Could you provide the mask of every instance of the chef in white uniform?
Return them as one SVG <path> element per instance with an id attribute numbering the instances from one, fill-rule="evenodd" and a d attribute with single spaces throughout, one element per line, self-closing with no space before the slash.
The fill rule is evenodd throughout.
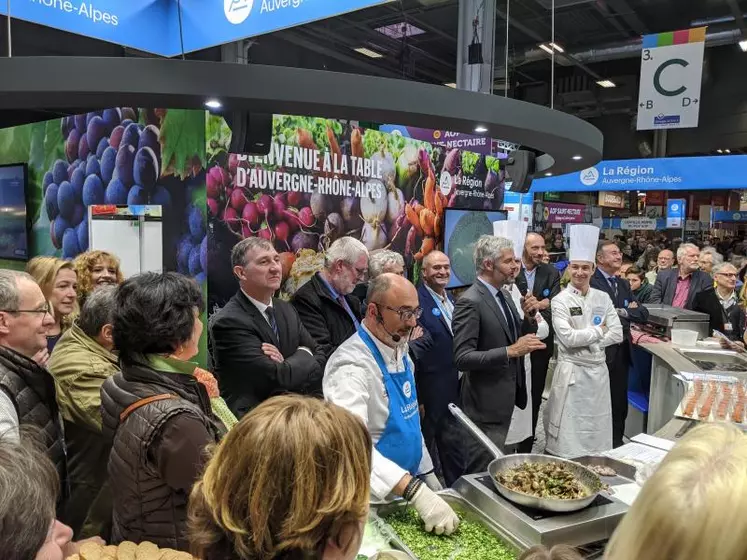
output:
<path id="1" fill-rule="evenodd" d="M 532 436 L 532 425 L 531 370 L 531 353 L 524 356 L 528 403 L 523 410 L 515 405 L 505 443 L 506 447 L 515 446 Z M 512 240 L 516 260 L 521 265 L 522 251 L 526 238 L 528 223 L 520 220 L 505 220 L 493 222 L 495 236 L 506 238 Z M 519 317 L 519 322 L 523 321 L 524 317 L 522 302 L 523 296 L 515 283 L 511 283 L 510 287 L 505 287 L 514 301 Z M 538 311 L 535 316 L 538 327 L 536 335 L 541 341 L 549 335 L 549 326 Z M 521 271 L 521 266 L 517 270 Z"/>
<path id="2" fill-rule="evenodd" d="M 450 534 L 458 527 L 459 519 L 449 505 L 434 492 L 443 489 L 433 470 L 433 464 L 422 435 L 412 360 L 408 355 L 408 341 L 422 311 L 415 287 L 405 278 L 396 274 L 386 273 L 371 280 L 368 287 L 366 315 L 357 332 L 339 346 L 327 361 L 323 382 L 324 395 L 326 399 L 362 417 L 374 441 L 371 481 L 371 501 L 389 501 L 401 495 L 413 506 L 424 522 L 426 531 L 434 531 L 438 534 Z"/>
<path id="3" fill-rule="evenodd" d="M 570 458 L 607 451 L 612 448 L 612 420 L 609 378 L 606 362 L 605 347 L 623 342 L 623 330 L 616 311 L 608 294 L 590 287 L 590 281 L 594 272 L 599 230 L 596 226 L 584 225 L 570 225 L 569 273 L 571 283 L 551 301 L 552 320 L 557 348 L 557 362 L 545 414 L 546 452 L 561 457 Z"/>

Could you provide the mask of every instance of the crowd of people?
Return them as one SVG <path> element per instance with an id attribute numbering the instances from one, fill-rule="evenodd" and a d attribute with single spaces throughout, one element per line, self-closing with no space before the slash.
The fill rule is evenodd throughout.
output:
<path id="1" fill-rule="evenodd" d="M 697 309 L 717 302 L 721 329 L 738 345 L 744 335 L 744 304 L 737 288 L 737 268 L 718 253 L 686 243 L 657 253 L 655 271 L 626 261 L 620 242 L 601 240 L 595 226 L 572 226 L 565 287 L 540 234 L 528 233 L 524 222 L 504 222 L 495 235 L 480 237 L 474 248 L 475 283 L 455 300 L 446 289 L 451 276 L 449 256 L 434 250 L 424 258 L 417 287 L 405 277 L 403 256 L 388 250 L 369 252 L 359 240 L 343 236 L 328 247 L 323 267 L 287 301 L 275 297 L 282 281 L 282 263 L 271 242 L 257 237 L 242 240 L 234 246 L 230 261 L 239 287 L 234 297 L 208 320 L 210 371 L 193 363 L 203 331 L 203 295 L 197 283 L 176 273 L 143 273 L 124 280 L 117 256 L 99 251 L 84 253 L 71 262 L 51 257 L 34 257 L 25 272 L 0 270 L 0 558 L 65 559 L 89 542 L 150 542 L 207 560 L 354 559 L 360 544 L 369 504 L 403 498 L 422 520 L 426 531 L 448 535 L 459 529 L 459 516 L 438 493 L 465 474 L 484 471 L 493 457 L 449 414 L 448 403 L 456 403 L 503 452 L 531 452 L 539 421 L 545 425 L 548 453 L 563 457 L 596 454 L 621 445 L 627 410 L 627 371 L 630 361 L 631 323 L 647 321 L 646 301 Z M 702 535 L 701 528 L 664 518 L 679 506 L 667 492 L 693 491 L 716 501 L 721 485 L 685 485 L 685 462 L 694 476 L 707 472 L 709 461 L 726 446 L 734 460 L 723 473 L 736 472 L 745 437 L 720 426 L 693 431 L 664 462 L 611 542 L 610 559 L 642 559 L 640 547 L 630 554 L 634 532 L 653 509 L 671 526 L 670 558 L 686 558 L 676 535 Z M 538 415 L 551 356 L 557 359 L 544 418 Z M 572 558 L 572 552 L 531 550 L 532 558 Z M 646 244 L 635 242 L 642 255 L 651 253 Z M 714 507 L 701 498 L 698 507 Z"/>

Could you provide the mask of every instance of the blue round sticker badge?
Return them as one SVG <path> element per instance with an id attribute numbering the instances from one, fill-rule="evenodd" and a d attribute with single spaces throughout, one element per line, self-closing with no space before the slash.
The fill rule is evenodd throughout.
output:
<path id="1" fill-rule="evenodd" d="M 626 298 L 624 301 L 624 307 L 627 308 L 629 304 L 628 300 Z"/>
<path id="2" fill-rule="evenodd" d="M 432 314 L 437 317 L 441 315 L 441 312 L 439 308 L 435 307 L 433 308 L 432 309 Z"/>
<path id="3" fill-rule="evenodd" d="M 595 326 L 599 326 L 602 322 L 602 317 L 600 316 L 594 316 L 593 321 L 593 322 Z"/>
<path id="4" fill-rule="evenodd" d="M 545 297 L 549 296 L 550 292 L 551 291 L 547 288 L 543 290 L 542 295 Z"/>

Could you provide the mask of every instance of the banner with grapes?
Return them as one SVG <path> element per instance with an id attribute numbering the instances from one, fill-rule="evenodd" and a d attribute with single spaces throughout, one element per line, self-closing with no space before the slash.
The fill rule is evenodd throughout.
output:
<path id="1" fill-rule="evenodd" d="M 29 183 L 27 187 L 27 212 L 31 228 L 30 256 L 51 255 L 72 259 L 89 248 L 87 207 L 93 204 L 155 204 L 163 206 L 163 243 L 164 269 L 178 271 L 198 280 L 207 296 L 207 255 L 205 177 L 205 119 L 203 111 L 118 107 L 0 130 L 0 163 L 28 163 Z"/>
<path id="2" fill-rule="evenodd" d="M 207 187 L 210 308 L 222 306 L 237 290 L 230 264 L 230 250 L 239 240 L 251 236 L 260 236 L 273 242 L 283 261 L 283 296 L 288 297 L 322 264 L 324 250 L 338 237 L 348 235 L 358 238 L 371 250 L 386 248 L 399 252 L 405 257 L 409 277 L 417 282 L 423 257 L 430 251 L 441 247 L 444 209 L 448 207 L 493 210 L 499 210 L 503 204 L 504 174 L 497 158 L 470 152 L 433 146 L 428 143 L 360 127 L 352 123 L 321 118 L 274 115 L 271 152 L 262 158 L 228 153 L 231 132 L 222 118 L 207 114 Z"/>

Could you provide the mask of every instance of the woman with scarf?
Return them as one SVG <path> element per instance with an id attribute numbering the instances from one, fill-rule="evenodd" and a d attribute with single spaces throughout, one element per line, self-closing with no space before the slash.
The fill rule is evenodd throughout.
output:
<path id="1" fill-rule="evenodd" d="M 116 543 L 126 540 L 137 542 L 150 541 L 161 547 L 189 550 L 186 535 L 187 501 L 192 487 L 201 472 L 206 447 L 216 443 L 237 421 L 220 397 L 215 377 L 188 361 L 198 353 L 198 344 L 203 328 L 199 315 L 203 305 L 201 290 L 195 282 L 178 274 L 169 272 L 164 274 L 144 273 L 126 280 L 118 289 L 113 322 L 114 343 L 119 352 L 121 371 L 105 381 L 102 388 L 103 435 L 113 440 L 108 469 L 113 492 L 113 519 L 112 540 Z"/>

